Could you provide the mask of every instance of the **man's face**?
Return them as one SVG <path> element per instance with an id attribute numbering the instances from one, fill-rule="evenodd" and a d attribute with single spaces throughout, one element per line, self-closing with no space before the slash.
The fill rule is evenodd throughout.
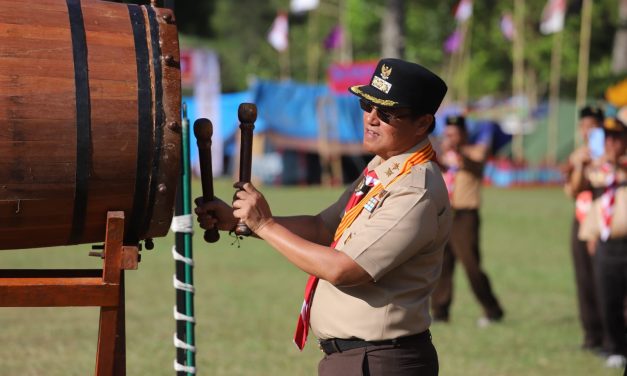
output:
<path id="1" fill-rule="evenodd" d="M 583 141 L 587 144 L 589 136 L 590 130 L 591 130 L 597 127 L 600 127 L 601 125 L 597 119 L 593 117 L 589 116 L 585 116 L 579 120 L 579 131 Z"/>
<path id="2" fill-rule="evenodd" d="M 447 125 L 444 130 L 443 134 L 444 138 L 443 142 L 447 143 L 448 146 L 454 149 L 458 148 L 460 146 L 464 143 L 464 135 L 461 129 L 457 126 L 451 125 Z"/>
<path id="3" fill-rule="evenodd" d="M 430 117 L 430 115 L 424 115 L 417 117 L 412 116 L 411 112 L 408 108 L 398 109 L 385 109 L 383 118 L 389 117 L 389 123 L 382 120 L 379 116 L 379 111 L 377 107 L 373 107 L 369 113 L 364 109 L 363 119 L 364 127 L 364 136 L 363 145 L 365 150 L 386 159 L 404 152 L 408 150 L 418 142 L 427 132 L 429 123 L 425 117 Z"/>
<path id="4" fill-rule="evenodd" d="M 616 160 L 625 154 L 627 149 L 627 133 L 623 132 L 622 133 L 616 132 L 606 132 L 605 137 L 605 152 L 608 157 L 613 160 Z"/>

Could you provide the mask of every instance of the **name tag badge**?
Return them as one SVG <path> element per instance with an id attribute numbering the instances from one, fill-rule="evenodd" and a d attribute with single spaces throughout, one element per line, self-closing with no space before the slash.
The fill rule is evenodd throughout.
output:
<path id="1" fill-rule="evenodd" d="M 378 207 L 387 194 L 388 192 L 384 190 L 380 192 L 380 193 L 373 197 L 365 204 L 364 209 L 371 213 Z"/>

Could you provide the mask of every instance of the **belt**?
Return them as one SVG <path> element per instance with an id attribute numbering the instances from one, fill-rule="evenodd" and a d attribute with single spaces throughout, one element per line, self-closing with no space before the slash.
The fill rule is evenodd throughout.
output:
<path id="1" fill-rule="evenodd" d="M 342 339 L 336 338 L 323 340 L 319 341 L 319 347 L 321 351 L 328 355 L 338 352 L 342 352 L 362 347 L 373 346 L 392 345 L 396 347 L 398 346 L 409 345 L 431 340 L 431 334 L 429 330 L 413 335 L 386 340 L 368 341 L 360 339 Z"/>

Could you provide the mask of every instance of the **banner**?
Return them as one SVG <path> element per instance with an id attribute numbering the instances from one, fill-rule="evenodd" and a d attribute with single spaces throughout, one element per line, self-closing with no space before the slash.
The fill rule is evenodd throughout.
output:
<path id="1" fill-rule="evenodd" d="M 220 75 L 220 69 L 218 57 L 214 51 L 198 49 L 193 51 L 191 59 L 193 71 L 194 89 L 194 99 L 196 106 L 195 119 L 190 119 L 191 125 L 198 118 L 208 118 L 214 126 L 213 128 L 212 145 L 211 151 L 212 155 L 212 167 L 214 176 L 221 176 L 223 169 L 223 138 L 221 133 L 220 103 L 221 88 Z M 195 164 L 192 157 L 192 167 L 195 173 L 199 173 L 199 166 L 196 160 Z"/>
<path id="2" fill-rule="evenodd" d="M 373 73 L 377 65 L 377 61 L 368 61 L 366 62 L 358 62 L 346 64 L 335 63 L 330 65 L 328 69 L 328 74 L 329 86 L 333 93 L 346 95 L 349 94 L 348 90 L 350 86 L 369 84 Z"/>

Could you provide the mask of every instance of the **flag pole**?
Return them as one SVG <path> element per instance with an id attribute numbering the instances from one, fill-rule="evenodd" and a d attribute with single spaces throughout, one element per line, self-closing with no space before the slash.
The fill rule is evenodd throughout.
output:
<path id="1" fill-rule="evenodd" d="M 470 69 L 471 47 L 471 18 L 465 20 L 463 28 L 464 28 L 463 37 L 461 62 L 460 98 L 460 102 L 463 104 L 464 108 L 467 108 L 469 100 L 469 89 Z"/>
<path id="2" fill-rule="evenodd" d="M 524 22 L 525 4 L 524 0 L 515 0 L 514 5 L 514 21 L 515 29 L 512 46 L 513 70 L 512 80 L 513 98 L 516 104 L 522 97 L 524 90 Z M 512 148 L 512 154 L 515 161 L 520 162 L 524 161 L 524 154 L 522 120 L 520 117 L 520 129 L 513 135 Z M 520 116 L 521 108 L 515 109 Z"/>
<path id="3" fill-rule="evenodd" d="M 558 131 L 559 109 L 560 76 L 563 35 L 563 31 L 557 31 L 553 37 L 553 45 L 551 61 L 549 109 L 549 116 L 547 130 L 547 162 L 551 164 L 555 164 L 557 160 L 557 145 Z"/>
<path id="4" fill-rule="evenodd" d="M 588 82 L 589 60 L 591 29 L 592 8 L 593 4 L 592 0 L 583 0 L 582 14 L 581 19 L 580 40 L 578 73 L 576 93 L 576 112 L 586 103 Z M 580 141 L 577 123 L 576 121 L 574 124 L 574 129 L 573 148 L 576 148 Z"/>

